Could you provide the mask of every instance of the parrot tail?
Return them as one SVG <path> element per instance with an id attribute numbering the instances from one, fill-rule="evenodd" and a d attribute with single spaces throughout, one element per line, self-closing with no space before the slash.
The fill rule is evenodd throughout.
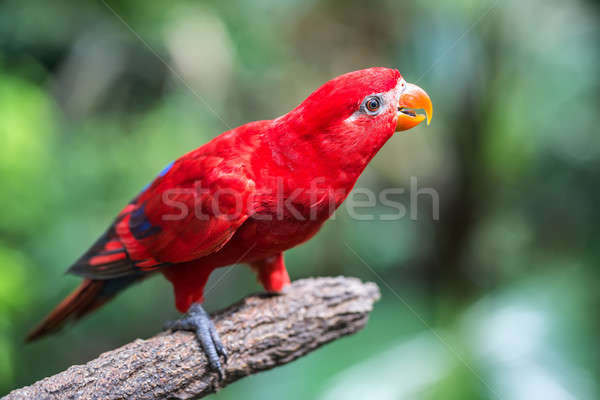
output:
<path id="1" fill-rule="evenodd" d="M 33 341 L 58 330 L 68 320 L 72 318 L 76 320 L 100 306 L 109 299 L 99 299 L 99 295 L 105 282 L 100 280 L 85 279 L 82 284 L 59 304 L 34 330 L 30 332 L 26 339 L 26 342 Z"/>
<path id="2" fill-rule="evenodd" d="M 98 308 L 113 298 L 118 292 L 131 284 L 138 279 L 132 279 L 132 276 L 108 280 L 101 280 L 85 279 L 82 284 L 61 302 L 26 338 L 26 342 L 31 342 L 60 329 L 64 323 L 71 319 L 77 320 Z"/>

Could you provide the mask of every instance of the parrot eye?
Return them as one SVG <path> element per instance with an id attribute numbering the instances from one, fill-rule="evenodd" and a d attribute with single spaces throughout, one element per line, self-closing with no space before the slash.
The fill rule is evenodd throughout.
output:
<path id="1" fill-rule="evenodd" d="M 370 115 L 376 115 L 380 109 L 382 104 L 381 98 L 378 96 L 370 96 L 365 99 L 364 103 L 364 108 L 366 112 Z"/>

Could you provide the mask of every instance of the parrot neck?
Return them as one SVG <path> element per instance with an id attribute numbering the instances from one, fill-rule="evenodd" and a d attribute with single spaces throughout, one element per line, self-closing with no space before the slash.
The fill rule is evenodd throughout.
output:
<path id="1" fill-rule="evenodd" d="M 313 178 L 324 177 L 334 188 L 351 190 L 357 180 L 368 164 L 380 149 L 393 134 L 393 129 L 383 129 L 379 132 L 367 131 L 357 131 L 346 124 L 341 123 L 333 127 L 320 128 L 308 126 L 302 123 L 300 118 L 291 113 L 272 121 L 272 129 L 267 129 L 266 138 L 274 162 L 296 174 Z"/>

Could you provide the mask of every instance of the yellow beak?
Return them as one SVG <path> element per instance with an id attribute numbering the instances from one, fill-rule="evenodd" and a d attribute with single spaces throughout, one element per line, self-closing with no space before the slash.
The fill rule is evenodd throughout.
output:
<path id="1" fill-rule="evenodd" d="M 404 131 L 412 128 L 418 125 L 426 119 L 428 126 L 433 116 L 433 106 L 430 98 L 424 90 L 413 84 L 408 83 L 403 93 L 401 94 L 398 106 L 398 116 L 396 128 L 396 131 Z M 419 114 L 415 111 L 424 109 L 425 115 Z"/>

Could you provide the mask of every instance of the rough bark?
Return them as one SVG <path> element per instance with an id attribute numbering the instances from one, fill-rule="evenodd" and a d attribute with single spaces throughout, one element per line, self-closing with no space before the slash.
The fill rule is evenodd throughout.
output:
<path id="1" fill-rule="evenodd" d="M 205 356 L 200 350 L 193 334 L 187 332 L 163 333 L 146 340 L 138 339 L 120 348 L 105 353 L 86 364 L 73 366 L 57 375 L 46 378 L 30 386 L 15 390 L 6 396 L 4 400 L 32 399 L 186 399 L 203 397 L 243 377 L 288 363 L 335 339 L 354 333 L 364 327 L 374 303 L 379 297 L 379 290 L 374 283 L 363 283 L 353 278 L 338 277 L 297 280 L 281 296 L 256 295 L 247 297 L 235 304 L 213 315 L 214 323 L 229 354 L 229 360 L 225 367 L 226 377 L 220 383 L 216 374 L 208 370 Z"/>

